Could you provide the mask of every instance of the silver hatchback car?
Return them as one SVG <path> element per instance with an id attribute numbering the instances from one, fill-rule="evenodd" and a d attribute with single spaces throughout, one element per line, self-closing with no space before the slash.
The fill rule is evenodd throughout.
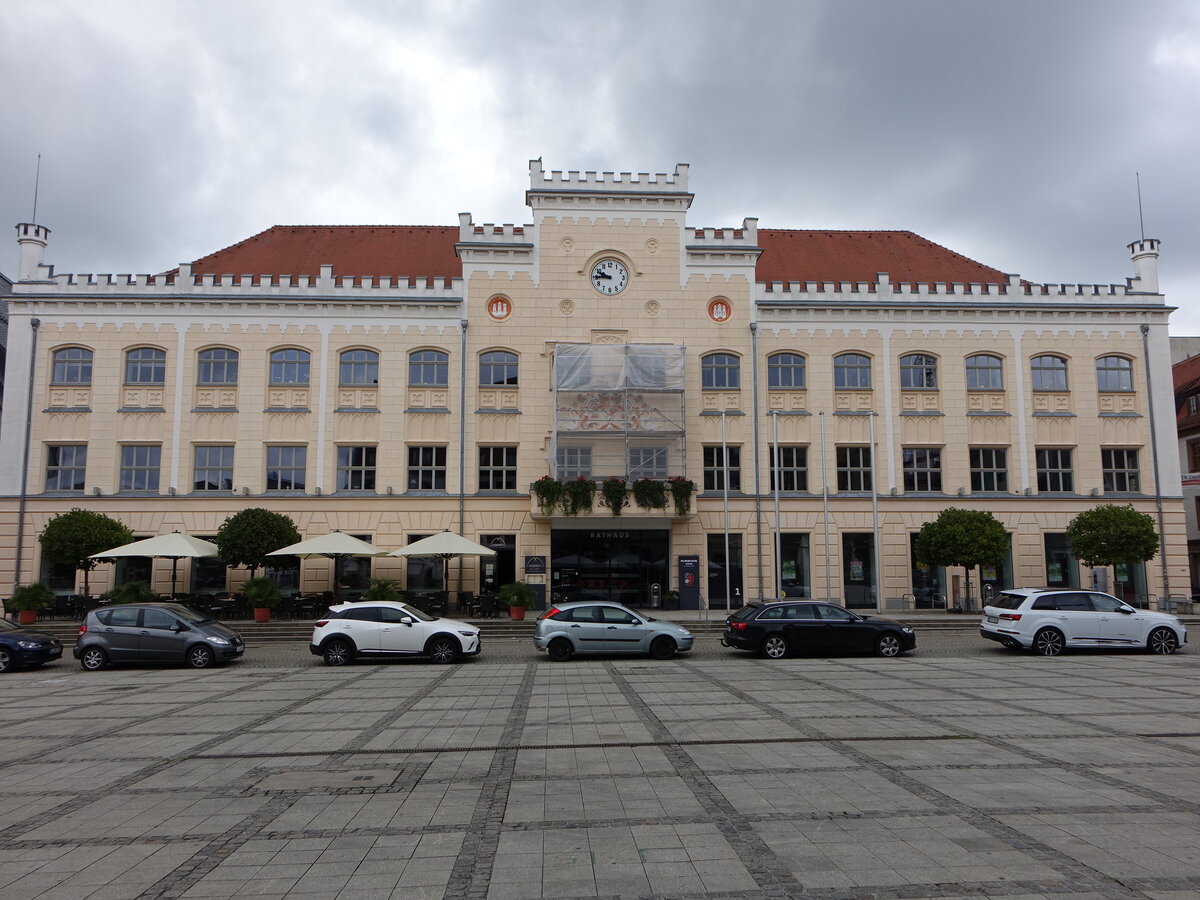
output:
<path id="1" fill-rule="evenodd" d="M 553 605 L 539 616 L 535 626 L 534 641 L 536 649 L 547 652 L 553 661 L 564 661 L 577 653 L 647 653 L 655 659 L 669 659 L 679 652 L 690 651 L 695 638 L 686 628 L 671 622 L 658 620 L 612 602 L 576 602 Z"/>

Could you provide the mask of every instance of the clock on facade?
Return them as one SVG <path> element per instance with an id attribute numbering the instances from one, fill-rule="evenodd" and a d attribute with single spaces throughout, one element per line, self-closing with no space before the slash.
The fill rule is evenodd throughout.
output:
<path id="1" fill-rule="evenodd" d="M 606 258 L 598 261 L 591 270 L 591 281 L 595 289 L 603 294 L 614 295 L 622 291 L 627 286 L 627 271 L 622 262 L 612 258 Z"/>

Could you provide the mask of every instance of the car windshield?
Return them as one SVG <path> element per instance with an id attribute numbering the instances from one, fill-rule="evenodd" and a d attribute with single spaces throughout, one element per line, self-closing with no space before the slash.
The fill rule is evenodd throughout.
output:
<path id="1" fill-rule="evenodd" d="M 174 604 L 166 608 L 190 624 L 203 624 L 215 621 L 212 617 L 187 606 Z"/>
<path id="2" fill-rule="evenodd" d="M 1025 601 L 1025 596 L 1019 594 L 1001 593 L 993 599 L 987 602 L 987 606 L 1004 609 L 1017 609 Z"/>
<path id="3" fill-rule="evenodd" d="M 405 604 L 404 609 L 405 613 L 412 616 L 420 621 L 429 622 L 436 621 L 438 617 L 429 615 L 414 606 Z"/>

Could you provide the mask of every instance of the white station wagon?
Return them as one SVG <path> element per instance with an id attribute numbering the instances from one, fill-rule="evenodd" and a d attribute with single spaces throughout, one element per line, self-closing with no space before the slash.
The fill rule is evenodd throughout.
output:
<path id="1" fill-rule="evenodd" d="M 980 627 L 982 637 L 998 642 L 1010 649 L 1031 648 L 1040 655 L 1055 656 L 1072 647 L 1142 647 L 1151 653 L 1170 654 L 1186 643 L 1187 631 L 1181 620 L 1175 616 L 1136 608 L 1110 595 L 1098 591 L 1035 588 L 1031 589 L 1013 589 L 1000 593 L 986 605 Z"/>

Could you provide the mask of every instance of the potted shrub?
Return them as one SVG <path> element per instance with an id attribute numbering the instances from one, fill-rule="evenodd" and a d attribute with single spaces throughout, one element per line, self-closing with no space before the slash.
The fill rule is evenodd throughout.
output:
<path id="1" fill-rule="evenodd" d="M 369 586 L 363 597 L 364 601 L 376 602 L 383 601 L 391 601 L 398 602 L 403 601 L 404 597 L 398 581 L 390 578 L 369 578 Z"/>
<path id="2" fill-rule="evenodd" d="M 569 515 L 575 515 L 582 512 L 592 512 L 596 485 L 593 480 L 583 476 L 564 483 L 564 491 L 563 508 L 565 513 Z"/>
<path id="3" fill-rule="evenodd" d="M 499 594 L 502 603 L 508 605 L 511 620 L 518 621 L 524 619 L 526 609 L 532 607 L 534 600 L 534 593 L 532 587 L 523 580 L 503 585 L 500 589 Z"/>
<path id="4" fill-rule="evenodd" d="M 282 600 L 277 585 L 267 577 L 257 577 L 246 580 L 242 586 L 242 592 L 253 609 L 254 621 L 261 623 L 269 622 L 271 617 L 271 611 Z"/>
<path id="5" fill-rule="evenodd" d="M 102 596 L 113 604 L 145 603 L 155 601 L 157 596 L 147 582 L 138 580 L 124 583 L 105 592 Z"/>
<path id="6" fill-rule="evenodd" d="M 622 478 L 611 477 L 604 480 L 601 490 L 605 505 L 609 508 L 613 517 L 620 516 L 628 494 L 628 487 L 626 481 Z"/>
<path id="7" fill-rule="evenodd" d="M 564 497 L 564 487 L 562 483 L 550 475 L 546 475 L 536 481 L 532 484 L 531 489 L 536 497 L 541 512 L 546 515 L 552 515 Z"/>
<path id="8" fill-rule="evenodd" d="M 632 491 L 636 504 L 641 508 L 650 510 L 665 509 L 667 505 L 667 492 L 666 485 L 660 480 L 646 477 L 634 481 Z"/>
<path id="9" fill-rule="evenodd" d="M 46 585 L 39 582 L 17 587 L 6 604 L 6 609 L 18 611 L 18 623 L 23 626 L 36 624 L 38 611 L 51 604 L 54 599 L 54 592 Z"/>
<path id="10" fill-rule="evenodd" d="M 695 482 L 682 476 L 675 476 L 667 480 L 673 502 L 676 517 L 686 517 L 690 512 L 692 496 L 695 490 Z"/>

